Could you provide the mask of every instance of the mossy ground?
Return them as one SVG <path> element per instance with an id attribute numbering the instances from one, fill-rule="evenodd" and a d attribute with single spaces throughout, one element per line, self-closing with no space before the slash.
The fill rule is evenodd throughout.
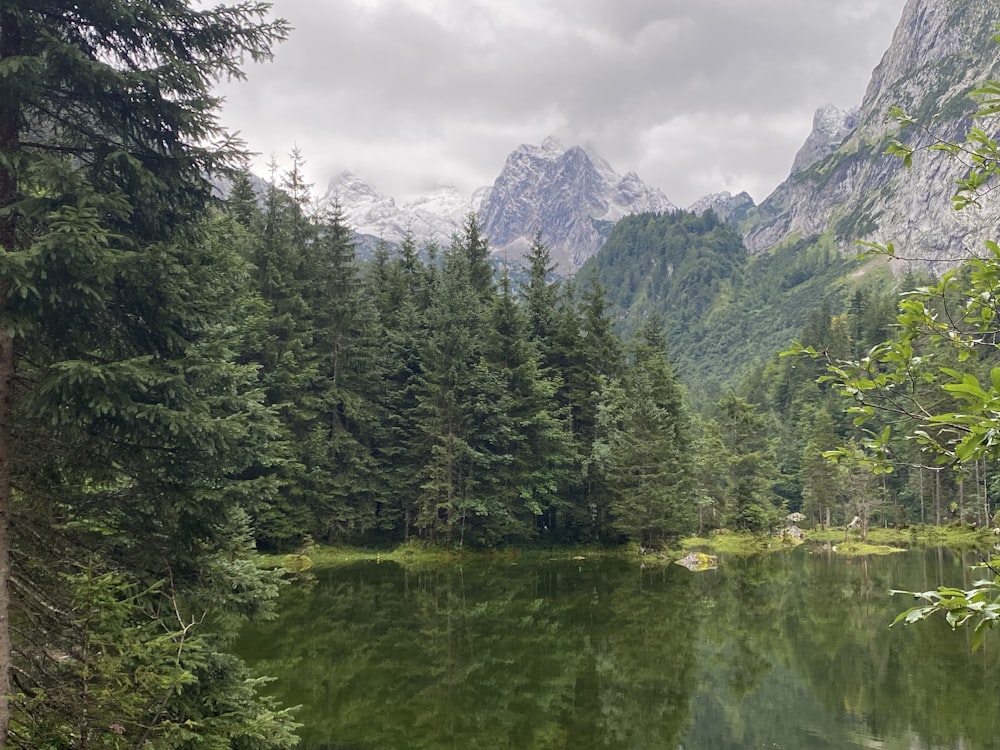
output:
<path id="1" fill-rule="evenodd" d="M 921 525 L 904 528 L 887 528 L 877 527 L 869 529 L 867 539 L 862 544 L 859 532 L 852 530 L 846 533 L 844 527 L 809 530 L 805 532 L 809 541 L 827 543 L 838 546 L 838 550 L 856 549 L 863 544 L 867 547 L 888 547 L 898 549 L 917 547 L 947 547 L 953 549 L 975 549 L 991 544 L 998 540 L 989 529 L 983 529 L 964 524 L 953 524 L 946 526 L 935 526 Z M 866 554 L 851 551 L 849 554 Z"/>
<path id="2" fill-rule="evenodd" d="M 854 541 L 849 541 L 835 546 L 837 554 L 857 556 L 883 555 L 906 551 L 905 547 L 878 544 L 874 544 L 870 542 Z"/>
<path id="3" fill-rule="evenodd" d="M 257 565 L 267 568 L 284 568 L 290 572 L 296 572 L 315 567 L 330 567 L 366 561 L 393 562 L 411 568 L 457 562 L 467 558 L 490 559 L 515 563 L 519 560 L 580 560 L 599 557 L 615 557 L 628 558 L 640 555 L 638 545 L 629 545 L 612 547 L 590 546 L 570 546 L 551 548 L 506 547 L 501 549 L 483 550 L 464 549 L 418 543 L 407 543 L 392 549 L 373 549 L 320 545 L 313 545 L 299 552 L 290 554 L 261 554 L 257 556 Z"/>
<path id="4" fill-rule="evenodd" d="M 764 536 L 724 531 L 705 537 L 689 537 L 680 541 L 676 549 L 642 550 L 634 543 L 621 546 L 575 546 L 547 548 L 512 547 L 493 550 L 469 550 L 415 543 L 404 544 L 390 550 L 314 545 L 293 554 L 260 554 L 256 560 L 261 567 L 283 568 L 293 573 L 313 567 L 329 567 L 365 561 L 389 561 L 409 567 L 435 566 L 471 557 L 511 561 L 543 559 L 557 560 L 618 557 L 641 560 L 646 564 L 669 563 L 692 550 L 708 550 L 716 554 L 753 555 L 790 549 L 801 542 L 786 537 Z M 839 554 L 854 555 L 889 554 L 913 547 L 946 547 L 954 549 L 975 549 L 994 543 L 998 539 L 988 530 L 958 524 L 946 526 L 915 526 L 904 529 L 871 528 L 864 542 L 856 531 L 845 532 L 843 527 L 806 530 L 806 542 L 828 544 Z"/>

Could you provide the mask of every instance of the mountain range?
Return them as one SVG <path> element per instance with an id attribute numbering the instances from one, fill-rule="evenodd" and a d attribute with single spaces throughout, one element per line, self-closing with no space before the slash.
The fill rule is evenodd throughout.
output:
<path id="1" fill-rule="evenodd" d="M 952 211 L 949 196 L 964 167 L 942 154 L 926 155 L 905 170 L 900 160 L 885 155 L 886 146 L 897 136 L 919 149 L 937 137 L 953 138 L 967 130 L 975 103 L 967 96 L 972 87 L 1000 71 L 1000 47 L 991 40 L 996 17 L 994 3 L 971 3 L 966 0 L 908 0 L 892 42 L 872 76 L 861 105 L 845 111 L 828 104 L 815 113 L 812 131 L 795 157 L 789 177 L 758 206 L 748 194 L 715 193 L 698 200 L 687 209 L 699 214 L 709 209 L 741 229 L 748 252 L 757 256 L 790 241 L 829 234 L 840 251 L 850 253 L 856 240 L 893 242 L 924 267 L 949 266 L 976 249 L 984 231 L 1000 223 L 998 209 Z M 566 146 L 549 137 L 540 145 L 521 145 L 511 152 L 492 185 L 481 188 L 468 197 L 447 186 L 427 196 L 399 204 L 347 171 L 331 180 L 324 201 L 338 201 L 347 220 L 366 246 L 381 240 L 396 244 L 409 232 L 420 246 L 431 242 L 446 247 L 471 211 L 477 214 L 495 255 L 516 259 L 540 232 L 561 272 L 573 273 L 603 245 L 613 224 L 627 214 L 674 211 L 677 207 L 658 189 L 647 184 L 634 172 L 621 175 L 592 148 L 578 145 Z M 896 104 L 915 117 L 921 126 L 900 133 L 886 114 Z"/>
<path id="2" fill-rule="evenodd" d="M 495 255 L 517 258 L 528 248 L 539 231 L 562 271 L 572 272 L 599 249 L 612 225 L 626 214 L 671 211 L 677 208 L 660 190 L 650 187 L 633 171 L 621 176 L 593 149 L 577 145 L 567 147 L 551 136 L 539 146 L 524 144 L 513 150 L 493 184 L 475 191 L 471 196 L 462 196 L 453 187 L 442 187 L 425 197 L 399 204 L 393 198 L 380 193 L 351 172 L 342 172 L 331 181 L 322 201 L 336 201 L 364 246 L 380 240 L 398 244 L 409 232 L 420 246 L 431 243 L 446 247 L 471 211 L 477 214 Z"/>

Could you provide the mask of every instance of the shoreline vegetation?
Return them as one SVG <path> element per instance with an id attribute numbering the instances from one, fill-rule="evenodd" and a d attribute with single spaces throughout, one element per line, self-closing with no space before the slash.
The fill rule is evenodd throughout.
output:
<path id="1" fill-rule="evenodd" d="M 856 531 L 845 532 L 844 527 L 804 530 L 802 540 L 780 535 L 765 536 L 739 532 L 718 531 L 707 537 L 691 537 L 681 540 L 675 549 L 644 550 L 634 543 L 617 546 L 578 546 L 544 547 L 513 546 L 494 549 L 449 548 L 416 542 L 406 543 L 390 549 L 358 548 L 309 543 L 292 554 L 257 554 L 257 565 L 272 569 L 282 568 L 291 573 L 303 571 L 313 567 L 330 567 L 366 561 L 392 562 L 409 567 L 420 567 L 470 559 L 497 559 L 516 564 L 519 559 L 545 557 L 554 560 L 582 560 L 592 558 L 618 558 L 654 564 L 674 562 L 689 552 L 705 551 L 723 555 L 756 555 L 786 550 L 805 544 L 830 553 L 851 556 L 890 554 L 917 547 L 944 547 L 961 550 L 984 548 L 1000 542 L 992 530 L 955 524 L 947 526 L 913 526 L 905 528 L 870 528 L 864 541 Z"/>

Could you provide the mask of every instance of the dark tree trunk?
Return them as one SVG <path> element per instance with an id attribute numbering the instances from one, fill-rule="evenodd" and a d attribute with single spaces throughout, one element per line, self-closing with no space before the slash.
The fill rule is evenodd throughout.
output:
<path id="1" fill-rule="evenodd" d="M 0 329 L 0 747 L 6 747 L 10 717 L 9 699 L 11 662 L 10 614 L 10 558 L 11 494 L 11 412 L 13 377 L 13 338 L 7 331 Z M 0 295 L 5 295 L 5 291 L 0 288 Z"/>
<path id="2" fill-rule="evenodd" d="M 12 508 L 11 500 L 12 408 L 13 399 L 14 365 L 13 336 L 7 316 L 9 286 L 0 279 L 0 747 L 6 747 L 10 722 L 10 707 L 9 703 L 11 663 L 10 604 L 10 551 Z M 19 148 L 20 106 L 16 91 L 0 90 L 0 153 L 6 158 L 0 166 L 0 209 L 6 209 L 17 200 L 17 179 L 12 166 Z M 21 35 L 19 21 L 13 13 L 0 14 L 0 61 L 21 54 Z M 14 214 L 0 217 L 0 253 L 12 253 L 18 250 Z"/>

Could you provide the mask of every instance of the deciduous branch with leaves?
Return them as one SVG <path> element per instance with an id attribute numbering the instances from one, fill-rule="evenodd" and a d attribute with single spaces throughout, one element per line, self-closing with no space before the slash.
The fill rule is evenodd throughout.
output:
<path id="1" fill-rule="evenodd" d="M 899 460 L 894 449 L 900 436 L 916 443 L 938 470 L 963 471 L 980 460 L 1000 458 L 1000 244 L 984 238 L 983 252 L 943 275 L 938 282 L 902 294 L 898 307 L 895 336 L 871 348 L 861 359 L 846 360 L 797 342 L 784 354 L 803 355 L 826 360 L 826 374 L 820 378 L 853 402 L 849 409 L 863 434 L 868 464 L 874 472 L 890 472 Z M 971 94 L 980 104 L 967 135 L 958 141 L 931 136 L 919 140 L 928 145 L 914 146 L 895 139 L 886 152 L 902 158 L 907 167 L 927 152 L 939 152 L 964 164 L 964 174 L 957 181 L 952 203 L 955 210 L 978 210 L 1000 183 L 1000 148 L 989 132 L 1000 112 L 1000 81 L 989 81 Z M 975 646 L 981 644 L 984 633 L 1000 619 L 1000 557 L 995 556 L 978 567 L 986 575 L 967 590 L 945 587 L 925 592 L 908 592 L 924 602 L 901 613 L 894 622 L 912 623 L 942 612 L 953 627 L 972 626 Z M 903 259 L 892 244 L 864 243 L 864 254 Z M 897 107 L 890 113 L 903 128 L 926 127 Z M 850 455 L 851 449 L 845 447 L 825 454 L 834 461 Z"/>

